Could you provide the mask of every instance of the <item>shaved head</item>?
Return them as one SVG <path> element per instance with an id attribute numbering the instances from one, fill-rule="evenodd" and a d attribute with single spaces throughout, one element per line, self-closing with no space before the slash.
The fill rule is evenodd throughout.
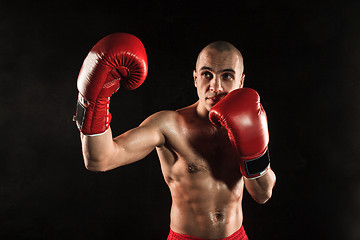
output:
<path id="1" fill-rule="evenodd" d="M 233 45 L 225 41 L 215 41 L 206 46 L 199 54 L 197 60 L 195 69 L 193 72 L 194 83 L 199 97 L 199 105 L 208 111 L 215 105 L 218 100 L 225 96 L 230 92 L 236 89 L 243 87 L 245 75 L 243 72 L 244 71 L 243 58 L 239 50 Z"/>
<path id="2" fill-rule="evenodd" d="M 199 60 L 201 55 L 205 52 L 213 50 L 221 53 L 225 52 L 234 53 L 238 56 L 239 62 L 240 60 L 242 67 L 243 65 L 243 57 L 241 53 L 235 46 L 228 42 L 224 41 L 216 41 L 207 45 L 199 54 L 197 58 L 196 65 L 196 70 L 198 69 L 199 65 Z"/>

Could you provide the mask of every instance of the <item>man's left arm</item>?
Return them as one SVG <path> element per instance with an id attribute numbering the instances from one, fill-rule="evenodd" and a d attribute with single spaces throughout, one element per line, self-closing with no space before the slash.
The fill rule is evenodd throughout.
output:
<path id="1" fill-rule="evenodd" d="M 244 177 L 245 186 L 247 190 L 255 201 L 261 204 L 263 204 L 269 200 L 271 198 L 272 194 L 272 189 L 274 188 L 276 180 L 276 176 L 275 174 L 270 167 L 269 168 L 266 173 L 262 176 L 257 178 L 252 179 Z"/>
<path id="2" fill-rule="evenodd" d="M 269 140 L 269 136 L 266 113 L 260 102 L 260 97 L 255 90 L 248 88 L 240 88 L 231 92 L 211 109 L 209 113 L 209 120 L 216 126 L 225 126 L 228 132 L 229 138 L 238 154 L 240 169 L 245 181 L 245 187 L 257 203 L 265 203 L 271 197 L 276 178 L 274 173 L 270 167 L 270 159 L 268 146 Z"/>

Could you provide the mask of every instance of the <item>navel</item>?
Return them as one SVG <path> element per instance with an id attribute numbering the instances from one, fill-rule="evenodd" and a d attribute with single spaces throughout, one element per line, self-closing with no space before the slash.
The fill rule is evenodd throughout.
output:
<path id="1" fill-rule="evenodd" d="M 224 219 L 224 214 L 222 213 L 215 213 L 215 217 L 218 222 L 225 220 Z"/>
<path id="2" fill-rule="evenodd" d="M 218 211 L 216 212 L 215 212 L 211 214 L 212 220 L 215 223 L 223 222 L 225 219 L 225 214 L 222 212 Z"/>

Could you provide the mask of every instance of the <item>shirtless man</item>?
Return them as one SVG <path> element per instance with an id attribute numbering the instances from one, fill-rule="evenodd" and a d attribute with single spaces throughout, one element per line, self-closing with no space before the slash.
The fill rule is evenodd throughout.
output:
<path id="1" fill-rule="evenodd" d="M 150 116 L 137 127 L 113 138 L 110 123 L 111 117 L 109 110 L 110 97 L 121 85 L 127 89 L 135 89 L 145 80 L 147 73 L 147 60 L 144 48 L 139 39 L 129 34 L 117 33 L 108 36 L 99 41 L 90 52 L 84 62 L 78 78 L 79 95 L 75 119 L 81 134 L 82 149 L 86 168 L 91 171 L 106 171 L 141 160 L 156 148 L 159 157 L 164 178 L 170 190 L 172 199 L 170 232 L 167 239 L 248 239 L 242 226 L 243 219 L 242 202 L 244 186 L 257 203 L 263 204 L 271 197 L 276 177 L 271 169 L 268 154 L 268 135 L 266 115 L 259 101 L 259 97 L 253 89 L 243 88 L 245 74 L 242 55 L 234 46 L 227 42 L 219 41 L 209 44 L 199 54 L 193 76 L 199 99 L 194 104 L 176 111 L 161 111 Z"/>

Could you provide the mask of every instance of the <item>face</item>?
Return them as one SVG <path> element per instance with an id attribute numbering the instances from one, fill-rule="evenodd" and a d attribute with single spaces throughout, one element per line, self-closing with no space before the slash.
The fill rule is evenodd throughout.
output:
<path id="1" fill-rule="evenodd" d="M 196 68 L 193 73 L 195 84 L 199 98 L 199 106 L 203 111 L 208 111 L 219 101 L 227 95 L 231 91 L 242 87 L 245 75 L 243 73 L 243 65 L 242 61 L 236 53 L 229 51 L 220 52 L 214 49 L 205 49 L 200 54 L 198 59 Z"/>

